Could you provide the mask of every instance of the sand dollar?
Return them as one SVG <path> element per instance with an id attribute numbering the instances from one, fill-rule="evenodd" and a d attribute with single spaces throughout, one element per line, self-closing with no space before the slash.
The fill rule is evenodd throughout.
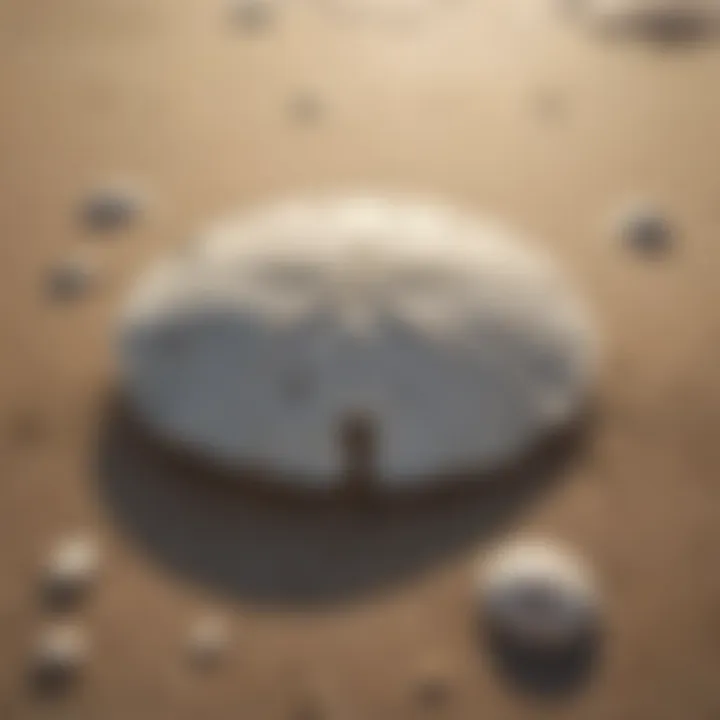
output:
<path id="1" fill-rule="evenodd" d="M 348 465 L 366 462 L 383 482 L 394 484 L 420 482 L 440 472 L 467 468 L 490 469 L 516 457 L 549 431 L 573 418 L 588 395 L 595 365 L 595 338 L 585 311 L 554 264 L 501 227 L 444 208 L 407 200 L 342 197 L 284 203 L 230 218 L 209 228 L 192 248 L 158 262 L 138 281 L 122 317 L 119 348 L 121 379 L 132 406 L 145 424 L 163 437 L 230 467 L 260 465 L 313 484 L 339 484 Z"/>

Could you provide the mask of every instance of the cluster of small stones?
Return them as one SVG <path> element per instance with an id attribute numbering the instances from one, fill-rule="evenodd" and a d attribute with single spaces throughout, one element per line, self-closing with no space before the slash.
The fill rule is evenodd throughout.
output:
<path id="1" fill-rule="evenodd" d="M 144 207 L 145 201 L 140 192 L 128 185 L 110 184 L 91 191 L 79 208 L 80 220 L 87 230 L 97 236 L 104 235 L 127 228 L 137 219 Z M 100 273 L 99 263 L 85 250 L 60 260 L 50 268 L 46 280 L 46 289 L 50 298 L 60 301 L 68 301 L 80 298 L 97 286 Z"/>
<path id="2" fill-rule="evenodd" d="M 30 668 L 32 677 L 41 689 L 55 689 L 65 688 L 80 675 L 88 662 L 91 646 L 89 635 L 83 623 L 75 619 L 68 619 L 69 613 L 77 611 L 96 585 L 100 569 L 100 551 L 95 539 L 86 534 L 62 538 L 51 550 L 42 570 L 42 595 L 48 607 L 63 614 L 61 619 L 52 621 L 41 629 L 32 648 Z M 186 641 L 188 658 L 195 668 L 207 670 L 216 667 L 226 655 L 230 639 L 229 623 L 226 618 L 216 613 L 205 613 L 190 625 Z"/>
<path id="3" fill-rule="evenodd" d="M 100 553 L 96 540 L 88 535 L 76 535 L 61 539 L 51 550 L 43 568 L 42 577 L 42 596 L 46 605 L 54 611 L 68 612 L 76 609 L 89 594 L 96 583 L 100 567 Z M 84 624 L 64 618 L 50 622 L 39 632 L 31 653 L 30 668 L 33 679 L 44 689 L 64 687 L 80 674 L 87 662 L 90 651 L 90 640 Z M 94 234 L 107 233 L 129 226 L 142 210 L 143 202 L 139 193 L 130 187 L 108 186 L 92 191 L 80 206 L 80 220 Z M 46 288 L 51 298 L 64 301 L 79 298 L 96 286 L 98 279 L 98 264 L 86 251 L 59 261 L 48 272 Z"/>
<path id="4" fill-rule="evenodd" d="M 539 539 L 508 541 L 480 559 L 475 575 L 477 612 L 487 632 L 499 636 L 505 643 L 536 654 L 553 653 L 572 647 L 599 629 L 602 613 L 599 593 L 591 571 L 575 553 L 550 541 Z M 43 570 L 43 588 L 48 599 L 64 608 L 76 608 L 97 582 L 100 564 L 100 554 L 96 541 L 88 536 L 78 535 L 60 540 L 50 553 Z M 65 618 L 45 626 L 38 636 L 33 650 L 31 667 L 34 679 L 44 688 L 65 687 L 82 672 L 90 655 L 90 639 L 82 623 Z M 190 626 L 186 640 L 187 655 L 192 666 L 199 670 L 209 670 L 218 666 L 226 657 L 231 638 L 228 619 L 217 613 L 209 612 L 199 616 Z M 444 664 L 434 661 L 423 664 L 414 675 L 412 686 L 415 699 L 423 707 L 435 707 L 448 701 L 453 691 L 452 671 Z M 325 717 L 317 694 L 305 695 L 296 704 L 297 717 Z"/>
<path id="5" fill-rule="evenodd" d="M 43 568 L 42 579 L 43 598 L 52 609 L 67 611 L 76 609 L 87 596 L 96 583 L 100 566 L 100 553 L 96 541 L 88 535 L 78 535 L 62 539 L 53 547 Z M 34 677 L 42 687 L 64 686 L 68 682 L 76 678 L 86 664 L 90 649 L 89 639 L 83 624 L 63 619 L 48 624 L 39 634 L 32 655 L 31 669 Z"/>

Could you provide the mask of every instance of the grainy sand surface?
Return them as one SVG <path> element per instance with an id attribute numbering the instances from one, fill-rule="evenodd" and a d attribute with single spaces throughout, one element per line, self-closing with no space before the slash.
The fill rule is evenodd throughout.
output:
<path id="1" fill-rule="evenodd" d="M 0 717 L 9 720 L 44 718 L 166 720 L 294 717 L 309 693 L 325 696 L 329 717 L 381 720 L 422 717 L 503 719 L 538 717 L 627 720 L 712 720 L 720 715 L 720 443 L 720 316 L 717 279 L 720 257 L 720 47 L 609 43 L 549 14 L 540 0 L 447 0 L 424 21 L 390 26 L 354 21 L 310 0 L 285 3 L 272 26 L 249 34 L 227 22 L 226 5 L 216 0 L 0 0 Z M 298 191 L 336 187 L 415 190 L 508 220 L 551 249 L 574 274 L 605 330 L 607 350 L 591 444 L 549 484 L 511 499 L 381 512 L 375 521 L 342 511 L 284 504 L 218 488 L 205 475 L 173 479 L 109 427 L 105 399 L 112 388 L 111 321 L 135 271 L 160 252 L 181 246 L 203 222 L 229 210 Z M 546 532 L 574 545 L 592 561 L 605 588 L 609 632 L 597 669 L 578 692 L 547 704 L 521 694 L 495 672 L 473 629 L 471 568 L 478 549 L 514 530 Z M 93 656 L 81 683 L 61 696 L 41 697 L 27 682 L 26 657 L 48 612 L 41 604 L 37 571 L 58 535 L 96 527 L 104 547 L 104 567 L 97 591 L 77 612 L 94 640 Z M 615 210 L 639 195 L 663 209 L 678 229 L 673 253 L 653 261 L 633 254 L 607 234 Z M 147 209 L 138 221 L 116 233 L 94 236 L 78 220 L 81 203 L 91 189 L 118 178 L 147 192 Z M 228 614 L 235 638 L 228 660 L 212 676 L 193 671 L 183 654 L 188 628 L 208 607 Z M 46 292 L 48 268 L 84 246 L 100 261 L 99 285 L 73 303 L 53 301 Z M 412 685 L 428 662 L 445 667 L 452 687 L 445 703 L 433 710 L 421 707 Z M 320 99 L 312 116 L 298 123 L 292 99 L 309 93 Z"/>

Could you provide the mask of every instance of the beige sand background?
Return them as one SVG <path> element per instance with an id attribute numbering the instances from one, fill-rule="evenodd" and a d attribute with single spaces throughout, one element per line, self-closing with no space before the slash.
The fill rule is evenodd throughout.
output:
<path id="1" fill-rule="evenodd" d="M 328 690 L 329 717 L 381 720 L 424 716 L 502 720 L 544 716 L 607 720 L 711 720 L 720 716 L 720 435 L 720 334 L 717 281 L 720 245 L 720 46 L 661 48 L 645 44 L 607 43 L 551 14 L 539 0 L 439 0 L 427 22 L 393 26 L 353 22 L 312 2 L 286 2 L 267 31 L 247 34 L 229 23 L 220 0 L 0 0 L 0 719 L 58 718 L 78 720 L 293 717 L 299 695 L 318 684 Z M 271 603 L 203 578 L 172 563 L 119 517 L 96 462 L 111 368 L 112 317 L 135 270 L 165 249 L 176 247 L 217 214 L 279 195 L 338 186 L 416 190 L 507 219 L 554 252 L 570 268 L 594 308 L 608 340 L 600 397 L 601 417 L 588 450 L 554 483 L 528 500 L 489 533 L 478 519 L 478 539 L 466 538 L 437 560 L 309 609 L 291 598 Z M 605 587 L 609 633 L 601 665 L 580 692 L 549 705 L 520 695 L 496 674 L 473 634 L 470 569 L 482 538 L 501 537 L 513 529 L 547 532 L 576 545 L 593 562 Z M 39 698 L 26 683 L 26 656 L 38 628 L 52 615 L 39 602 L 37 568 L 57 536 L 84 527 L 97 528 L 105 551 L 104 576 L 91 600 L 74 615 L 86 625 L 96 647 L 85 678 L 64 697 Z M 649 263 L 619 246 L 606 231 L 609 215 L 636 194 L 655 199 L 679 229 L 674 253 Z M 123 177 L 147 192 L 148 209 L 140 222 L 109 238 L 93 238 L 77 219 L 77 206 L 90 188 Z M 229 661 L 212 677 L 188 669 L 181 647 L 189 622 L 208 607 L 228 612 L 237 637 Z M 44 291 L 48 267 L 79 250 L 91 251 L 101 266 L 101 286 L 74 304 L 51 302 Z M 449 700 L 431 713 L 413 696 L 413 679 L 427 661 L 445 667 L 452 688 Z M 273 528 L 233 536 L 232 514 L 224 519 L 229 553 L 252 554 L 252 543 L 269 542 Z M 143 522 L 182 536 L 184 519 L 159 502 L 148 504 Z M 319 99 L 318 117 L 302 123 L 292 116 L 293 99 L 306 92 Z"/>

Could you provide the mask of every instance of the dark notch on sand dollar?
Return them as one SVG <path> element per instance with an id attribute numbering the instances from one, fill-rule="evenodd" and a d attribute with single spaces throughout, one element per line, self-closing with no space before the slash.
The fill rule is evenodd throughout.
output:
<path id="1" fill-rule="evenodd" d="M 338 425 L 338 439 L 341 457 L 341 468 L 344 489 L 351 497 L 367 497 L 377 485 L 377 452 L 378 430 L 376 420 L 371 413 L 360 411 L 352 411 L 345 414 L 341 419 Z"/>

